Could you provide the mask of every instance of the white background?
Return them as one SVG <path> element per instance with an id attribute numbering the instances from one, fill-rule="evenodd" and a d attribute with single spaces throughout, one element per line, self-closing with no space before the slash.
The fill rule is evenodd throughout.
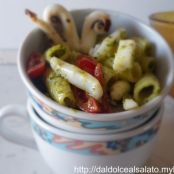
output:
<path id="1" fill-rule="evenodd" d="M 87 8 L 91 7 L 96 8 L 103 8 L 115 10 L 125 12 L 132 15 L 138 17 L 148 23 L 148 18 L 149 14 L 157 11 L 174 10 L 174 0 L 57 0 L 4 0 L 0 0 L 0 49 L 16 49 L 27 32 L 33 28 L 34 26 L 24 14 L 24 9 L 29 8 L 35 11 L 41 16 L 43 11 L 44 7 L 51 3 L 60 3 L 64 5 L 69 9 L 80 8 Z"/>

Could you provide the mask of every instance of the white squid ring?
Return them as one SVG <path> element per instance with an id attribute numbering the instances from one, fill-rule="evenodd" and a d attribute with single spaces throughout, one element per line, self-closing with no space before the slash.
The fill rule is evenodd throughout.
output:
<path id="1" fill-rule="evenodd" d="M 90 48 L 91 48 L 95 45 L 97 37 L 97 35 L 102 34 L 103 34 L 107 33 L 110 28 L 111 22 L 109 15 L 101 11 L 95 11 L 91 13 L 85 18 L 82 30 L 81 39 L 81 50 L 85 53 L 89 53 Z"/>
<path id="2" fill-rule="evenodd" d="M 69 12 L 61 5 L 57 4 L 53 4 L 51 5 L 46 7 L 43 13 L 43 19 L 50 24 L 53 25 L 53 19 L 59 19 L 62 25 L 63 29 L 63 37 L 66 41 L 70 48 L 77 50 L 79 50 L 79 40 L 80 40 L 78 35 L 75 23 L 73 18 L 70 12 Z"/>

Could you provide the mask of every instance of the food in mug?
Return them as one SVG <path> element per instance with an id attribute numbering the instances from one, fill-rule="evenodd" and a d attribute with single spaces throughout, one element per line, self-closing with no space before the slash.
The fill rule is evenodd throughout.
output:
<path id="1" fill-rule="evenodd" d="M 36 86 L 43 86 L 46 90 L 46 94 L 58 103 L 65 106 L 91 113 L 102 113 L 119 112 L 121 107 L 123 111 L 137 108 L 149 101 L 158 96 L 160 92 L 160 85 L 158 79 L 155 74 L 155 59 L 151 53 L 152 45 L 149 41 L 144 38 L 138 37 L 130 37 L 126 29 L 124 28 L 117 28 L 113 33 L 109 33 L 111 22 L 109 15 L 102 11 L 95 11 L 85 17 L 83 26 L 82 28 L 81 37 L 79 37 L 73 17 L 63 6 L 56 4 L 49 6 L 44 10 L 44 15 L 43 19 L 39 18 L 36 14 L 29 10 L 25 10 L 27 15 L 46 35 L 53 43 L 42 53 L 32 53 L 28 60 L 27 69 L 27 73 Z"/>

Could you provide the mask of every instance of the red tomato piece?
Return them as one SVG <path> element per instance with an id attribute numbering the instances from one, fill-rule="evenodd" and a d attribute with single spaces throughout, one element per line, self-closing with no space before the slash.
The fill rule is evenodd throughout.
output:
<path id="1" fill-rule="evenodd" d="M 104 86 L 104 78 L 103 74 L 102 65 L 99 63 L 98 62 L 95 68 L 94 75 L 97 79 L 98 79 L 102 86 Z"/>
<path id="2" fill-rule="evenodd" d="M 46 68 L 46 64 L 45 61 L 42 56 L 38 53 L 33 53 L 30 57 L 27 64 L 27 74 L 28 74 L 30 78 L 36 78 L 42 75 L 44 72 Z"/>
<path id="3" fill-rule="evenodd" d="M 89 96 L 88 100 L 86 101 L 88 102 L 83 103 L 80 105 L 80 109 L 86 112 L 93 113 L 101 113 L 101 106 L 99 102 L 95 99 L 94 98 Z"/>
<path id="4" fill-rule="evenodd" d="M 86 92 L 74 86 L 72 88 L 74 94 L 77 99 L 77 100 L 79 103 L 84 102 L 86 102 L 88 99 Z"/>
<path id="5" fill-rule="evenodd" d="M 109 102 L 109 96 L 105 93 L 103 96 L 101 101 L 102 113 L 111 113 L 111 108 Z"/>
<path id="6" fill-rule="evenodd" d="M 95 60 L 90 57 L 86 55 L 80 55 L 77 59 L 76 64 L 78 67 L 84 70 L 94 76 L 95 66 L 96 68 L 97 62 Z"/>
<path id="7" fill-rule="evenodd" d="M 101 112 L 101 108 L 100 104 L 97 100 L 90 96 L 84 91 L 78 88 L 74 87 L 73 86 L 73 91 L 77 101 L 78 107 L 82 110 L 89 113 L 99 113 Z"/>
<path id="8" fill-rule="evenodd" d="M 104 85 L 104 80 L 102 66 L 99 62 L 98 64 L 97 61 L 90 57 L 86 55 L 80 55 L 77 59 L 76 64 L 78 67 L 89 73 L 98 79 L 101 84 Z"/>
<path id="9" fill-rule="evenodd" d="M 86 112 L 95 113 L 108 113 L 111 111 L 110 108 L 108 96 L 105 93 L 100 102 L 95 99 L 87 94 L 86 93 L 86 92 L 77 88 L 76 87 L 75 93 L 78 103 L 80 109 Z M 92 58 L 86 55 L 80 55 L 77 59 L 76 64 L 78 67 L 89 73 L 98 79 L 98 80 L 101 84 L 103 86 L 105 85 L 104 78 L 103 74 L 102 65 Z"/>

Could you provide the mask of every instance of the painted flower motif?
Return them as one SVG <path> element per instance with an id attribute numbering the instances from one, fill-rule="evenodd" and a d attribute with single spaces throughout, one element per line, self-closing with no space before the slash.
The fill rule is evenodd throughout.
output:
<path id="1" fill-rule="evenodd" d="M 40 108 L 44 110 L 48 113 L 52 113 L 54 110 L 43 102 L 43 101 L 35 97 L 31 94 L 30 95 L 33 100 Z"/>
<path id="2" fill-rule="evenodd" d="M 43 129 L 39 126 L 33 122 L 32 123 L 33 128 L 38 135 L 45 141 L 49 143 L 49 144 L 56 145 L 55 147 L 63 150 L 67 150 L 72 152 L 87 155 L 107 155 L 119 153 L 122 153 L 138 147 L 144 144 L 149 141 L 153 138 L 157 131 L 156 125 L 151 129 L 140 135 L 132 137 L 133 138 L 124 139 L 115 141 L 103 142 L 96 144 L 96 142 L 93 144 L 83 141 L 79 141 L 70 139 L 60 136 L 54 134 L 50 132 Z"/>
<path id="3" fill-rule="evenodd" d="M 42 139 L 50 143 L 51 145 L 53 138 L 53 134 L 49 132 L 44 130 L 38 126 L 38 125 L 33 122 L 32 121 L 32 125 L 34 129 L 41 138 L 42 136 Z"/>
<path id="4" fill-rule="evenodd" d="M 106 142 L 97 142 L 81 141 L 68 138 L 54 134 L 36 124 L 33 120 L 31 123 L 34 130 L 43 140 L 59 149 L 71 151 L 70 152 L 86 155 L 108 155 L 112 154 L 124 153 L 125 152 L 141 146 L 151 140 L 155 135 L 158 130 L 160 123 L 160 119 L 152 128 L 146 131 L 141 134 L 125 139 L 118 140 Z M 39 105 L 39 104 L 36 100 L 35 102 Z M 34 97 L 33 100 L 35 100 Z"/>
<path id="5" fill-rule="evenodd" d="M 128 139 L 121 140 L 119 143 L 120 147 L 120 151 L 123 152 L 125 152 L 129 150 L 129 145 L 132 138 L 128 138 Z"/>
<path id="6" fill-rule="evenodd" d="M 118 142 L 116 141 L 111 141 L 106 143 L 108 144 L 107 145 L 106 144 L 107 148 L 114 150 L 117 150 L 119 146 Z"/>

